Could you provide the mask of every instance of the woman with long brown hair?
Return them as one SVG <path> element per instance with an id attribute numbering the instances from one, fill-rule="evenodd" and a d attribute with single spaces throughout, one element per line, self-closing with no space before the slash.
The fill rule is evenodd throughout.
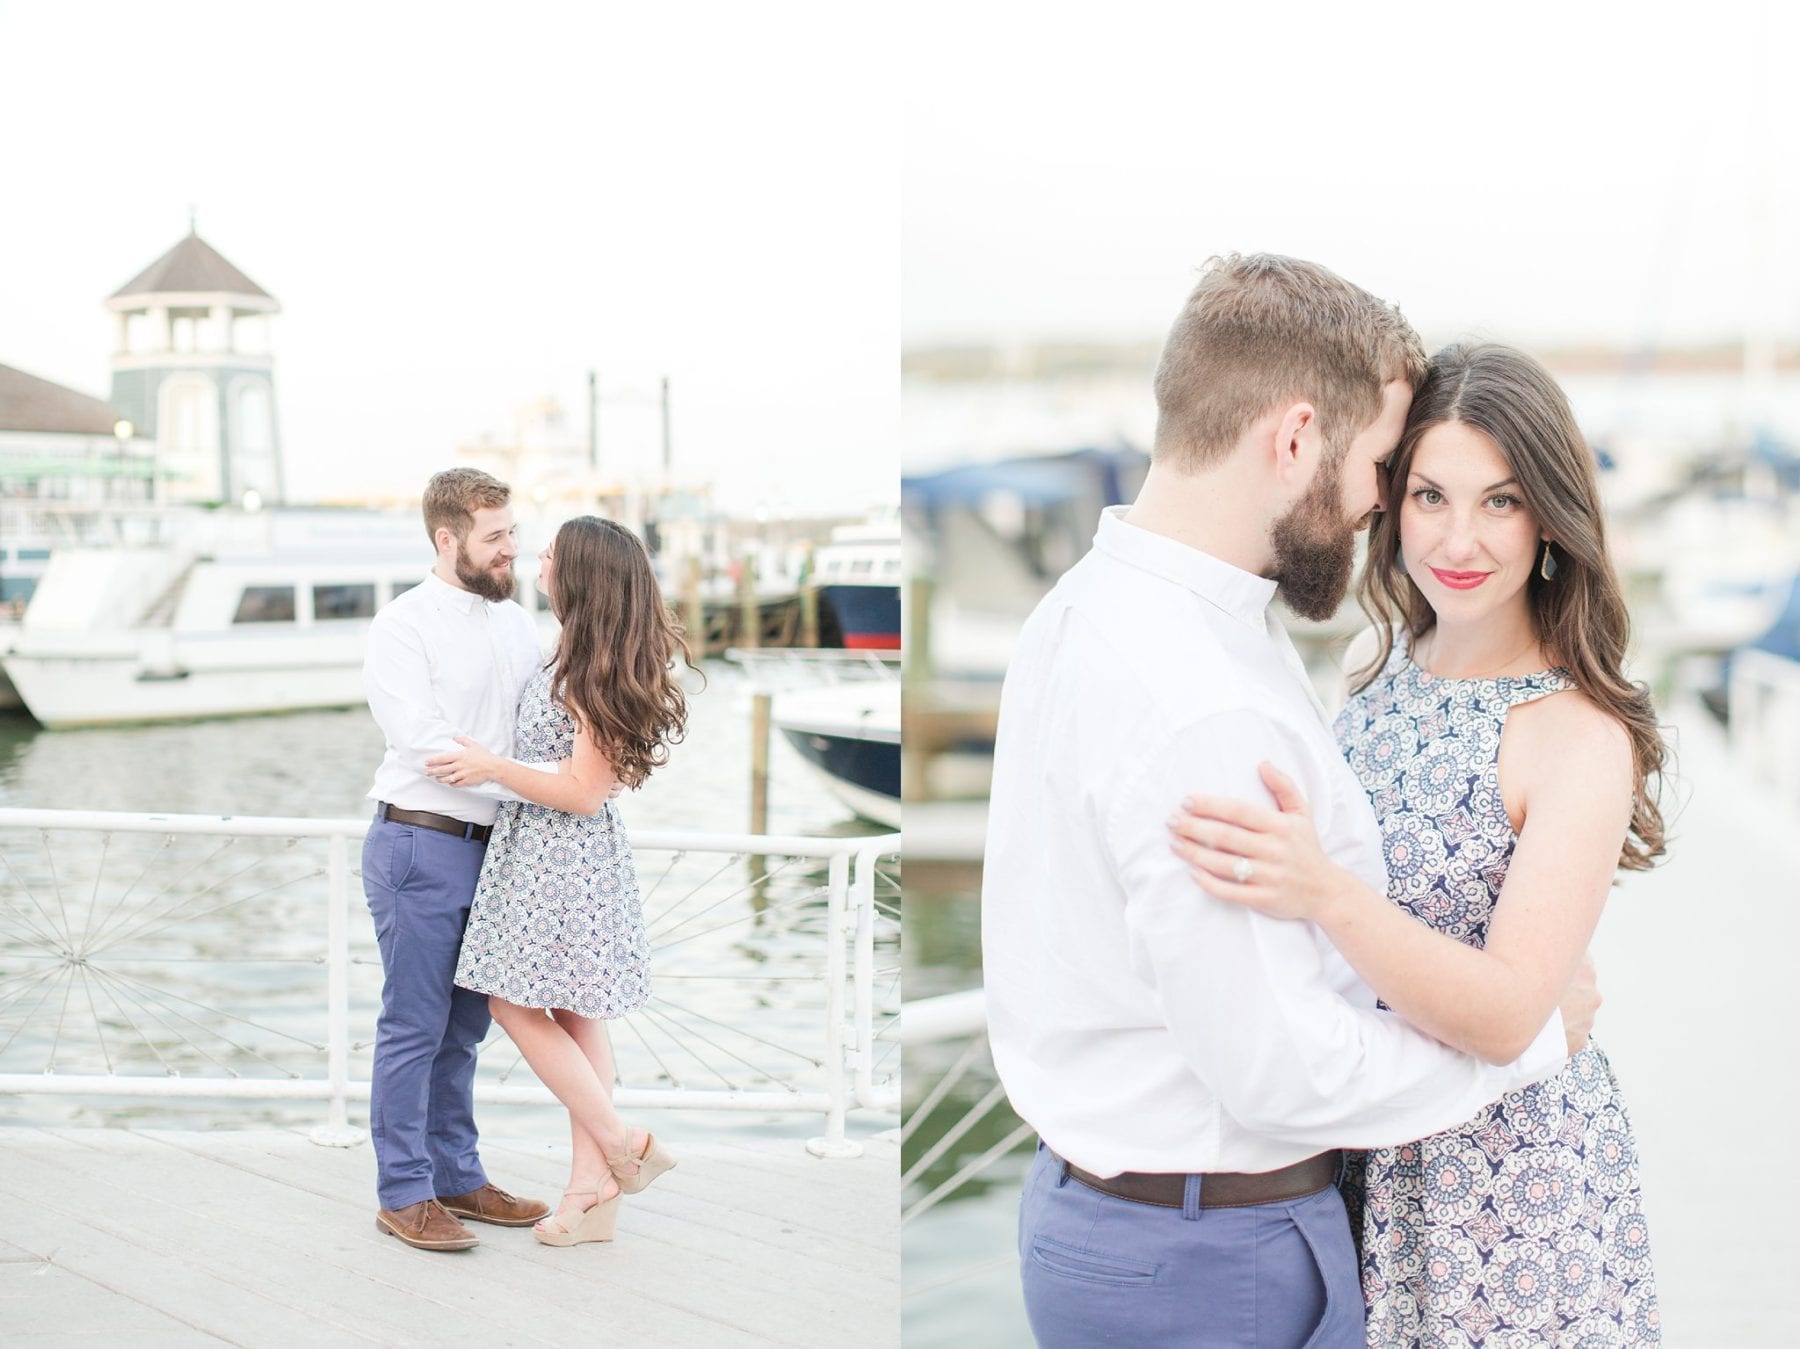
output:
<path id="1" fill-rule="evenodd" d="M 614 522 L 589 516 L 567 521 L 540 555 L 539 583 L 561 625 L 557 650 L 526 686 L 519 703 L 515 763 L 461 737 L 462 750 L 430 760 L 432 775 L 456 787 L 496 781 L 524 800 L 504 804 L 495 822 L 471 907 L 455 983 L 489 995 L 492 1014 L 571 1116 L 572 1159 L 569 1184 L 557 1212 L 534 1228 L 538 1241 L 556 1246 L 611 1239 L 622 1193 L 636 1193 L 675 1162 L 651 1134 L 627 1126 L 612 1106 L 613 1060 L 606 1022 L 644 1006 L 650 994 L 649 954 L 632 851 L 611 799 L 619 787 L 639 787 L 684 733 L 687 706 L 673 667 L 689 653 L 661 595 L 644 545 Z M 528 766 L 555 763 L 555 773 Z"/>
<path id="2" fill-rule="evenodd" d="M 1276 917 L 1314 920 L 1385 1004 L 1437 1039 L 1499 1064 L 1516 1059 L 1550 1019 L 1583 958 L 1618 869 L 1649 868 L 1665 846 L 1656 794 L 1665 751 L 1648 693 L 1623 674 L 1629 620 L 1607 547 L 1595 463 L 1562 392 L 1538 362 L 1507 346 L 1452 345 L 1433 357 L 1390 465 L 1389 502 L 1374 527 L 1360 596 L 1374 623 L 1377 650 L 1335 724 L 1339 743 L 1370 796 L 1382 833 L 1390 890 L 1378 895 L 1322 853 L 1295 785 L 1269 764 L 1262 771 L 1279 811 L 1213 798 L 1193 799 L 1173 822 L 1176 846 L 1208 893 Z M 1659 1344 L 1659 1314 L 1631 1130 L 1609 1061 L 1590 1038 L 1554 1077 L 1506 1095 L 1460 1128 L 1361 1157 L 1361 1259 L 1370 1346 L 1486 1343 L 1611 1346 Z"/>

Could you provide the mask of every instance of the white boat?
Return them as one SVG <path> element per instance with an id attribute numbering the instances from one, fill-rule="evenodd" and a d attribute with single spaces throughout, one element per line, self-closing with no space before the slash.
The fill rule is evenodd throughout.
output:
<path id="1" fill-rule="evenodd" d="M 379 606 L 422 578 L 428 566 L 415 558 L 383 564 L 281 559 L 202 560 L 161 549 L 58 550 L 3 664 L 26 707 L 43 725 L 55 727 L 196 718 L 354 705 L 363 702 L 361 668 L 368 621 Z"/>
<path id="2" fill-rule="evenodd" d="M 424 578 L 432 563 L 423 530 L 410 516 L 367 512 L 272 512 L 269 519 L 228 518 L 210 540 L 191 536 L 174 545 L 57 548 L 43 572 L 23 619 L 0 662 L 29 712 L 45 726 L 62 727 L 161 721 L 357 706 L 365 701 L 361 672 L 368 625 L 380 606 Z M 519 597 L 529 610 L 536 608 L 533 555 L 521 551 Z"/>
<path id="3" fill-rule="evenodd" d="M 808 689 L 776 695 L 771 704 L 771 722 L 821 776 L 830 790 L 856 814 L 895 830 L 901 828 L 901 684 L 895 680 L 873 680 Z"/>

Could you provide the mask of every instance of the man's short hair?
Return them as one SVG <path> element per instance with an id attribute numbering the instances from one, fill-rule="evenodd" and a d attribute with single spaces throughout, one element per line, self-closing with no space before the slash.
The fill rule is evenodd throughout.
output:
<path id="1" fill-rule="evenodd" d="M 473 468 L 454 468 L 437 473 L 430 479 L 424 493 L 422 506 L 425 525 L 435 548 L 436 531 L 447 526 L 459 542 L 465 541 L 473 524 L 474 512 L 479 509 L 503 506 L 510 501 L 510 487 L 487 473 Z"/>
<path id="2" fill-rule="evenodd" d="M 1154 377 L 1158 414 L 1153 458 L 1193 470 L 1224 457 L 1251 422 L 1285 400 L 1305 400 L 1314 405 L 1328 452 L 1341 457 L 1355 437 L 1380 415 L 1384 385 L 1401 378 L 1418 387 L 1427 364 L 1420 338 L 1396 308 L 1317 264 L 1273 254 L 1229 255 L 1210 259 L 1167 339 Z"/>

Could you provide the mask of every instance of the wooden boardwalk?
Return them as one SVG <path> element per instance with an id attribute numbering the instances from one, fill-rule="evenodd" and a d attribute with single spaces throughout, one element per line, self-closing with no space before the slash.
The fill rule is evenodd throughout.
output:
<path id="1" fill-rule="evenodd" d="M 461 1254 L 417 1252 L 376 1229 L 372 1149 L 319 1147 L 298 1131 L 216 1132 L 0 1127 L 0 1342 L 8 1345 L 246 1346 L 607 1344 L 612 1346 L 857 1345 L 862 1349 L 899 1344 L 898 1150 L 890 1135 L 867 1141 L 863 1158 L 816 1160 L 794 1139 L 678 1145 L 681 1165 L 640 1196 L 627 1198 L 615 1242 L 559 1250 L 539 1245 L 528 1230 L 471 1224 L 482 1244 Z M 519 1193 L 552 1200 L 566 1177 L 567 1145 L 484 1137 L 483 1158 L 495 1183 Z"/>

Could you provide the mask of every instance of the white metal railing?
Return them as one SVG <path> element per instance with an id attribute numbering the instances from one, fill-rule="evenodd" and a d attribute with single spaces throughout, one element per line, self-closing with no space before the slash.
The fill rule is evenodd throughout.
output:
<path id="1" fill-rule="evenodd" d="M 371 1084 L 350 1077 L 350 1028 L 352 968 L 377 962 L 352 959 L 350 844 L 366 835 L 369 821 L 0 809 L 0 1046 L 0 1056 L 61 995 L 43 1072 L 0 1072 L 0 1093 L 325 1101 L 329 1120 L 314 1138 L 339 1145 L 364 1136 L 348 1128 L 347 1102 L 368 1100 Z M 716 1061 L 684 1046 L 723 1086 L 686 1087 L 641 1029 L 636 1034 L 671 1086 L 620 1086 L 614 1097 L 623 1108 L 670 1107 L 824 1115 L 824 1133 L 806 1145 L 820 1156 L 855 1156 L 861 1147 L 845 1135 L 849 1109 L 898 1110 L 898 964 L 878 969 L 877 948 L 898 948 L 898 881 L 880 863 L 899 854 L 899 835 L 834 838 L 644 830 L 630 835 L 634 853 L 672 855 L 661 876 L 642 875 L 653 952 L 713 937 L 739 924 L 791 919 L 800 945 L 814 949 L 801 916 L 824 901 L 824 929 L 813 970 L 775 976 L 755 966 L 675 972 L 671 979 L 739 980 L 757 988 L 776 978 L 823 985 L 816 1047 L 799 1048 L 745 1028 L 748 1015 L 727 1020 L 656 997 L 645 1013 L 677 1045 L 684 1031 L 718 1051 Z M 230 962 L 231 955 L 119 955 L 118 948 L 254 900 L 282 894 L 324 879 L 325 949 L 262 958 L 326 966 L 324 1044 L 147 982 L 125 968 L 169 960 Z M 180 1040 L 178 1021 L 206 1030 L 190 1013 L 198 1009 L 325 1054 L 323 1076 L 286 1068 L 216 1029 L 206 1031 L 237 1053 L 273 1066 L 285 1077 L 243 1075 L 191 1040 L 193 1050 L 223 1071 L 191 1075 L 172 1064 L 144 1025 L 152 1020 Z M 84 990 L 105 1072 L 58 1073 L 57 1062 L 77 979 Z M 120 1072 L 105 1037 L 107 1024 L 129 1026 L 162 1065 L 162 1073 Z M 649 900 L 687 858 L 725 859 L 702 882 L 653 913 Z M 808 1065 L 809 1086 L 784 1078 L 722 1039 L 738 1036 Z M 226 841 L 177 877 L 151 877 L 180 839 L 221 837 Z M 203 872 L 238 840 L 284 841 L 218 880 L 201 884 Z M 555 1100 L 542 1085 L 510 1084 L 477 1081 L 478 1101 L 547 1104 Z M 324 862 L 276 881 L 271 864 L 323 843 Z M 823 885 L 804 872 L 782 894 L 768 894 L 771 879 L 798 865 L 824 864 Z M 732 1059 L 777 1089 L 757 1091 L 733 1081 L 720 1064 Z M 224 887 L 261 869 L 253 891 L 227 900 Z M 106 868 L 115 855 L 126 872 L 144 863 L 124 890 Z M 751 881 L 726 880 L 722 897 L 716 884 L 740 859 L 747 862 Z M 39 848 L 14 847 L 19 831 L 38 831 Z M 133 894 L 160 881 L 165 889 L 148 899 Z M 692 926 L 725 907 L 714 927 Z M 100 836 L 91 849 L 78 844 L 82 834 Z M 121 842 L 143 836 L 135 851 Z"/>
<path id="2" fill-rule="evenodd" d="M 979 1084 L 994 1073 L 987 1040 L 984 992 L 977 989 L 908 1002 L 902 1010 L 902 1044 L 911 1047 L 964 1040 L 963 1048 L 953 1062 L 936 1076 L 928 1093 L 907 1111 L 902 1128 L 902 1148 L 941 1108 L 955 1101 L 957 1088 L 970 1076 Z M 917 1156 L 906 1156 L 902 1178 L 903 1189 L 922 1181 L 929 1170 L 948 1156 L 960 1160 L 959 1144 L 986 1119 L 1007 1109 L 1004 1089 L 996 1079 Z M 949 1176 L 903 1207 L 902 1224 L 916 1219 L 1036 1136 L 1032 1126 L 1021 1121 L 973 1158 L 961 1162 Z"/>
<path id="3" fill-rule="evenodd" d="M 1744 648 L 1732 654 L 1729 690 L 1730 746 L 1734 757 L 1755 779 L 1771 786 L 1776 797 L 1791 807 L 1800 807 L 1800 663 L 1768 652 Z"/>

